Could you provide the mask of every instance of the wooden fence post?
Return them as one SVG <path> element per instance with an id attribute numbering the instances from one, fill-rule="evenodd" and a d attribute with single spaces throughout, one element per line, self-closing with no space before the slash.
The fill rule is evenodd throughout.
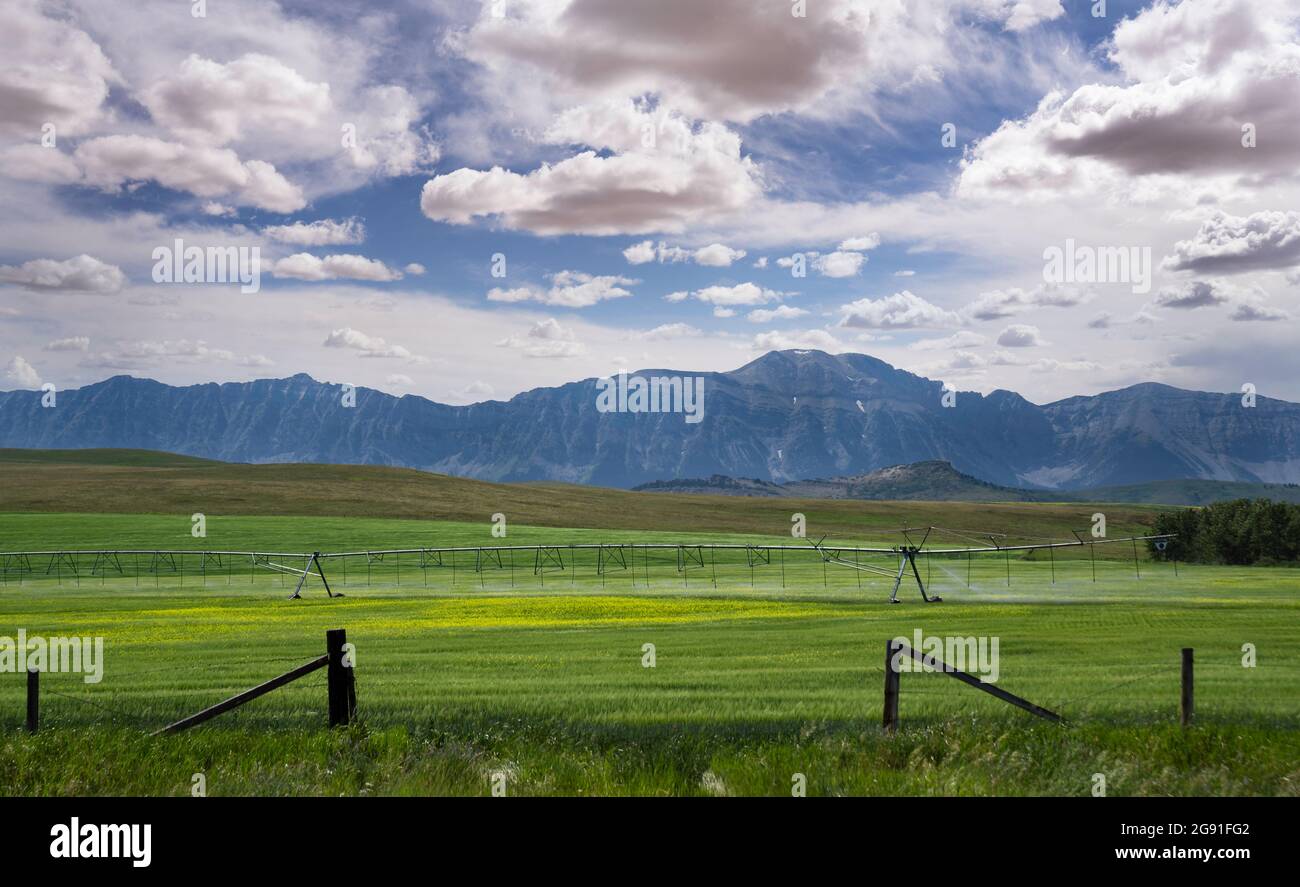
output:
<path id="1" fill-rule="evenodd" d="M 1193 657 L 1193 648 L 1183 648 L 1181 652 L 1181 685 L 1180 718 L 1182 726 L 1186 727 L 1191 725 L 1194 713 Z"/>
<path id="2" fill-rule="evenodd" d="M 346 633 L 344 629 L 327 630 L 326 634 L 328 663 L 327 670 L 329 721 L 331 727 L 348 725 L 354 714 L 356 705 L 354 674 L 351 664 L 345 662 Z"/>
<path id="3" fill-rule="evenodd" d="M 886 646 L 884 694 L 883 729 L 889 734 L 896 730 L 898 722 L 898 708 L 900 681 L 900 676 L 896 654 L 902 649 L 902 645 L 891 639 Z"/>
<path id="4" fill-rule="evenodd" d="M 37 732 L 39 724 L 39 671 L 33 668 L 27 671 L 27 692 L 26 725 L 28 732 L 33 733 Z"/>

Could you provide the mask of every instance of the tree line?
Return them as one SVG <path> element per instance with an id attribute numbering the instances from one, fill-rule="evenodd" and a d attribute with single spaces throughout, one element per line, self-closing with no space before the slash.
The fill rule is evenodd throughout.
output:
<path id="1" fill-rule="evenodd" d="M 1239 565 L 1287 563 L 1300 560 L 1300 505 L 1266 499 L 1239 499 L 1206 506 L 1159 513 L 1153 527 L 1153 534 L 1176 534 L 1176 538 L 1168 540 L 1162 549 L 1157 541 L 1149 541 L 1148 546 L 1154 559 L 1214 564 Z"/>

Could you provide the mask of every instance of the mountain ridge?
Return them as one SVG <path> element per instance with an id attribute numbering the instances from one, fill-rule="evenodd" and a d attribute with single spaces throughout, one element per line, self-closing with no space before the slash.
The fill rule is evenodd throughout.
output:
<path id="1" fill-rule="evenodd" d="M 285 378 L 175 386 L 123 374 L 59 393 L 55 409 L 42 409 L 39 391 L 0 392 L 0 447 L 155 449 L 205 458 L 258 463 L 317 462 L 403 466 L 494 481 L 555 481 L 627 488 L 656 480 L 712 476 L 751 477 L 773 483 L 863 474 L 894 465 L 940 460 L 981 481 L 1001 486 L 1064 490 L 1187 478 L 1255 483 L 1300 481 L 1300 405 L 1262 397 L 1248 410 L 1237 395 L 1195 392 L 1151 382 L 1037 405 L 1013 391 L 957 392 L 954 407 L 943 406 L 943 384 L 899 369 L 868 355 L 774 350 L 730 372 L 689 373 L 644 368 L 634 375 L 701 376 L 705 381 L 704 419 L 692 425 L 677 413 L 602 413 L 596 407 L 596 377 L 521 392 L 512 398 L 452 407 L 415 395 L 397 396 L 357 387 L 355 407 L 343 407 L 340 386 L 300 373 Z"/>

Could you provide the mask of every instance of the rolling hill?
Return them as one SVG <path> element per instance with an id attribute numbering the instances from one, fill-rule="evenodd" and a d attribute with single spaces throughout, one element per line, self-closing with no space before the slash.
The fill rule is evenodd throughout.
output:
<path id="1" fill-rule="evenodd" d="M 957 471 L 949 462 L 934 460 L 910 464 L 891 466 L 861 475 L 791 481 L 778 484 L 756 479 L 736 479 L 716 474 L 708 478 L 658 481 L 636 487 L 636 491 L 648 492 L 833 499 L 952 501 L 1047 501 L 1052 494 L 989 484 Z"/>
<path id="2" fill-rule="evenodd" d="M 1242 498 L 1261 498 L 1300 503 L 1300 484 L 1265 484 L 1184 479 L 1070 491 L 1050 491 L 998 486 L 956 471 L 949 463 L 937 460 L 906 465 L 892 466 L 862 475 L 788 482 L 779 484 L 753 479 L 736 479 L 716 474 L 708 478 L 660 481 L 635 487 L 637 491 L 664 493 L 837 499 L 990 502 L 1122 502 L 1173 505 L 1200 505 Z"/>
<path id="3" fill-rule="evenodd" d="M 1094 505 L 1022 503 L 988 503 L 836 500 L 789 497 L 738 497 L 639 492 L 553 483 L 499 484 L 384 466 L 300 464 L 252 465 L 177 458 L 170 453 L 4 450 L 0 452 L 0 513 L 119 514 L 175 514 L 178 532 L 188 535 L 190 514 L 201 511 L 210 519 L 225 515 L 296 515 L 361 519 L 386 518 L 490 524 L 493 514 L 504 513 L 510 525 L 699 533 L 752 533 L 789 538 L 792 514 L 804 513 L 810 527 L 838 538 L 860 538 L 865 533 L 891 533 L 902 526 L 921 524 L 975 527 L 995 525 L 1003 532 L 1071 539 L 1071 530 L 1087 527 Z M 1148 505 L 1115 504 L 1107 509 L 1110 526 L 1134 533 L 1150 526 L 1158 510 Z"/>

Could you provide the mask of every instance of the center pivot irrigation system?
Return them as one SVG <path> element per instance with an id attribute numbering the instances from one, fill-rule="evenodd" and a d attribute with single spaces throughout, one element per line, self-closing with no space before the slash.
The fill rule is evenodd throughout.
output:
<path id="1" fill-rule="evenodd" d="M 1052 557 L 1056 549 L 1089 546 L 1090 555 L 1096 545 L 1129 542 L 1134 546 L 1134 557 L 1136 563 L 1136 544 L 1140 541 L 1152 541 L 1158 550 L 1163 551 L 1173 534 L 1135 536 L 1112 539 L 1085 539 L 1078 531 L 1074 531 L 1075 540 L 1024 544 L 1005 544 L 1010 537 L 1006 534 L 946 529 L 934 526 L 905 528 L 900 531 L 906 543 L 889 549 L 856 549 L 856 551 L 880 554 L 896 554 L 898 558 L 897 572 L 874 565 L 845 560 L 842 553 L 844 549 L 824 547 L 825 536 L 812 545 L 821 555 L 825 562 L 894 579 L 889 603 L 900 603 L 898 593 L 905 574 L 910 570 L 923 601 L 928 603 L 941 602 L 943 598 L 928 593 L 916 563 L 917 555 L 923 553 L 928 556 L 967 555 L 996 552 L 1008 555 L 1012 552 L 1029 552 L 1046 549 Z M 978 547 L 924 549 L 931 535 L 936 533 L 942 536 L 954 537 L 976 543 Z M 914 534 L 922 534 L 919 542 L 915 540 Z"/>
<path id="2" fill-rule="evenodd" d="M 857 570 L 860 588 L 862 575 L 893 579 L 889 602 L 899 603 L 899 591 L 909 571 L 924 602 L 939 602 L 941 598 L 929 591 L 918 566 L 918 557 L 926 558 L 927 569 L 934 558 L 966 558 L 968 586 L 972 555 L 1002 554 L 1006 559 L 1008 585 L 1011 577 L 1010 560 L 1013 553 L 1027 559 L 1036 551 L 1046 551 L 1055 583 L 1057 549 L 1088 549 L 1096 582 L 1096 546 L 1130 543 L 1139 578 L 1137 543 L 1150 542 L 1156 550 L 1164 550 L 1172 534 L 1093 539 L 1076 532 L 1072 541 L 1011 542 L 1007 534 L 928 527 L 902 528 L 902 544 L 890 547 L 864 547 L 826 544 L 826 537 L 799 546 L 732 543 L 607 543 L 391 549 L 326 553 L 177 550 L 73 550 L 0 552 L 0 569 L 6 586 L 16 580 L 75 578 L 79 585 L 82 576 L 140 580 L 142 570 L 157 581 L 163 573 L 178 576 L 183 585 L 187 574 L 200 573 L 205 586 L 210 577 L 224 577 L 228 585 L 237 571 L 254 580 L 260 571 L 298 580 L 289 599 L 300 598 L 309 577 L 319 580 L 330 598 L 343 595 L 331 587 L 325 567 L 341 567 L 343 583 L 348 584 L 348 562 L 363 561 L 368 586 L 373 571 L 401 586 L 401 556 L 418 556 L 416 567 L 426 577 L 429 569 L 450 567 L 453 588 L 459 560 L 460 571 L 477 574 L 481 585 L 486 572 L 508 571 L 513 588 L 516 569 L 527 570 L 543 585 L 558 572 L 575 578 L 579 556 L 588 558 L 603 586 L 606 577 L 621 573 L 649 588 L 651 555 L 662 567 L 673 563 L 683 582 L 689 585 L 689 574 L 711 569 L 716 588 L 719 558 L 726 568 L 728 553 L 744 552 L 743 562 L 738 560 L 730 566 L 748 568 L 752 585 L 756 568 L 778 565 L 784 589 L 787 554 L 816 554 L 824 567 L 831 565 Z M 967 543 L 964 547 L 926 547 L 932 536 L 956 538 Z M 869 562 L 874 558 L 897 567 Z"/>

